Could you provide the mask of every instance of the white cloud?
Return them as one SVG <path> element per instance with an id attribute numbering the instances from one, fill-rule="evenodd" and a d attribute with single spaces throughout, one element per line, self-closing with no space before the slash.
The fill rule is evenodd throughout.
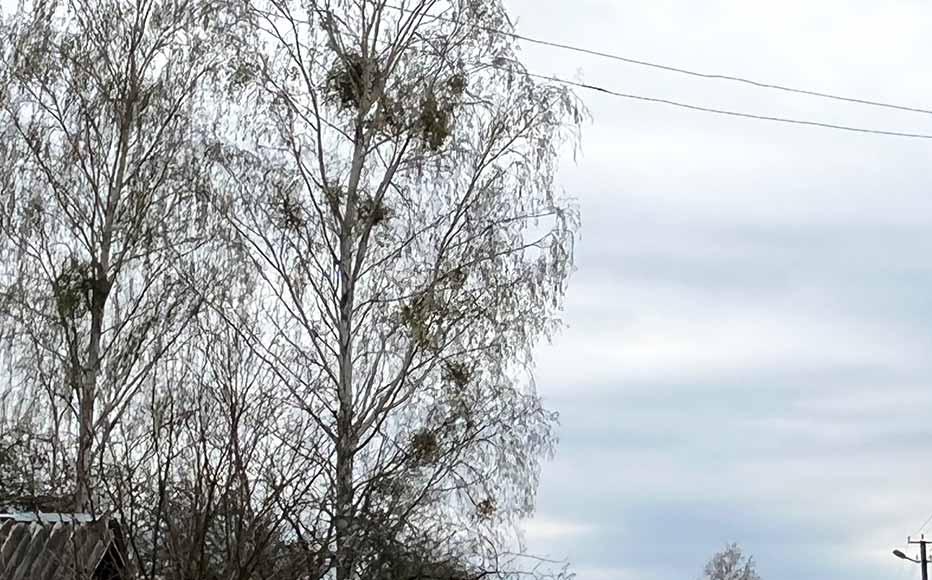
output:
<path id="1" fill-rule="evenodd" d="M 560 543 L 582 541 L 583 537 L 596 531 L 595 526 L 581 522 L 538 515 L 524 523 L 524 530 L 527 539 L 532 542 L 539 542 Z"/>
<path id="2" fill-rule="evenodd" d="M 643 570 L 637 569 L 617 567 L 582 567 L 575 570 L 579 580 L 656 580 L 656 576 L 646 574 Z"/>

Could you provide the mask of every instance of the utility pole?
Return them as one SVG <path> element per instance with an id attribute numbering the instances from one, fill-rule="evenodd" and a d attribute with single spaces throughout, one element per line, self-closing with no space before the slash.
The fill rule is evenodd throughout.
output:
<path id="1" fill-rule="evenodd" d="M 928 562 L 926 545 L 929 542 L 924 539 L 924 533 L 919 541 L 914 541 L 908 538 L 908 544 L 920 544 L 920 561 L 922 573 L 922 580 L 928 580 Z"/>
<path id="2" fill-rule="evenodd" d="M 919 560 L 908 557 L 901 550 L 894 550 L 893 553 L 897 557 L 917 563 L 921 565 L 922 580 L 929 580 L 928 575 L 928 568 L 929 560 L 927 554 L 927 545 L 932 541 L 925 540 L 924 534 L 921 535 L 919 540 L 913 540 L 909 536 L 907 540 L 909 545 L 913 545 L 918 544 L 920 547 L 920 556 Z"/>

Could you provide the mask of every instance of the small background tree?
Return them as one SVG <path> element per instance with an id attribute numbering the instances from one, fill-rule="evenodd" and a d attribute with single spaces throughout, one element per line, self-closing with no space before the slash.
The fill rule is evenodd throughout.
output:
<path id="1" fill-rule="evenodd" d="M 761 580 L 756 570 L 753 558 L 744 554 L 737 543 L 728 544 L 721 552 L 716 553 L 706 565 L 703 575 L 701 580 Z"/>

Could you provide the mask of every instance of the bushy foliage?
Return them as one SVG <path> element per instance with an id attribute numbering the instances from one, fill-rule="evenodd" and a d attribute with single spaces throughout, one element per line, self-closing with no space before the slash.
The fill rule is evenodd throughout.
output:
<path id="1" fill-rule="evenodd" d="M 738 544 L 733 543 L 728 545 L 721 551 L 715 554 L 704 569 L 703 580 L 761 580 L 756 570 L 753 558 L 744 554 Z"/>

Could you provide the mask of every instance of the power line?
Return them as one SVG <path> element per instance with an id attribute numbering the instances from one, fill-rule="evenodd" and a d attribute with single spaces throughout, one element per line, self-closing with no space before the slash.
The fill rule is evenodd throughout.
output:
<path id="1" fill-rule="evenodd" d="M 930 515 L 920 527 L 915 534 L 917 535 L 923 532 L 930 522 L 932 522 L 932 514 L 930 514 Z"/>
<path id="2" fill-rule="evenodd" d="M 553 76 L 524 72 L 528 76 L 566 85 L 607 94 L 616 97 L 632 100 L 663 104 L 684 109 L 727 116 L 805 126 L 810 126 L 852 132 L 890 136 L 918 139 L 932 139 L 932 134 L 912 133 L 866 128 L 816 121 L 755 114 L 723 109 L 701 106 L 668 99 L 625 93 L 590 84 L 568 80 Z M 502 66 L 489 64 L 490 67 L 505 70 L 511 70 Z"/>
<path id="3" fill-rule="evenodd" d="M 495 28 L 479 25 L 472 25 L 478 30 L 540 45 L 598 57 L 640 66 L 662 70 L 704 79 L 728 81 L 761 88 L 811 96 L 845 102 L 917 113 L 932 115 L 932 109 L 921 108 L 880 101 L 858 98 L 794 87 L 730 75 L 702 72 L 669 65 L 632 58 L 558 42 L 545 40 Z M 385 3 L 384 7 L 402 12 L 417 13 L 413 10 Z M 455 19 L 437 15 L 429 15 L 430 18 L 453 23 L 459 23 Z"/>
<path id="4" fill-rule="evenodd" d="M 558 77 L 522 71 L 527 76 L 597 92 L 624 99 L 661 104 L 689 110 L 719 115 L 802 126 L 809 126 L 850 132 L 926 140 L 932 140 L 932 134 L 914 133 L 867 128 L 815 121 L 757 114 L 703 106 L 668 99 L 625 93 L 586 83 L 568 80 Z M 501 64 L 485 63 L 484 66 L 510 72 L 515 71 Z M 425 17 L 453 22 L 457 22 L 450 18 L 434 15 L 425 15 Z M 312 24 L 311 22 L 282 15 L 282 18 L 305 24 Z M 384 7 L 406 12 L 415 12 L 385 3 Z M 518 38 L 522 37 L 494 29 L 487 29 L 493 32 L 510 35 Z M 932 111 L 906 108 L 904 109 L 932 114 Z M 895 105 L 882 105 L 891 108 L 905 108 Z M 837 97 L 842 100 L 854 100 L 841 97 Z M 865 101 L 860 102 L 876 104 Z"/>

